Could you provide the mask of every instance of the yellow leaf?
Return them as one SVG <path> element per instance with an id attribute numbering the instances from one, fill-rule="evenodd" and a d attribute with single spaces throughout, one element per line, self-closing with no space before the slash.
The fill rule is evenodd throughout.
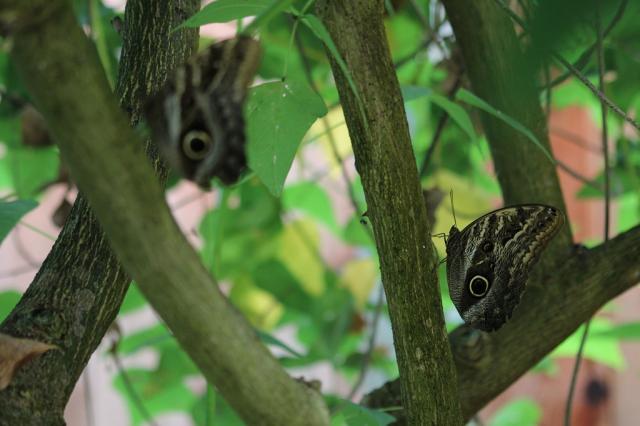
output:
<path id="1" fill-rule="evenodd" d="M 304 219 L 285 224 L 283 231 L 280 238 L 280 246 L 277 257 L 287 268 L 292 275 L 298 280 L 305 291 L 312 295 L 319 295 L 323 293 L 325 289 L 324 272 L 324 263 L 320 256 L 319 239 L 318 230 L 316 224 L 312 220 Z"/>
<path id="2" fill-rule="evenodd" d="M 243 275 L 236 278 L 229 297 L 237 308 L 242 311 L 252 324 L 258 328 L 268 330 L 274 327 L 280 319 L 283 313 L 283 308 L 279 301 L 271 294 L 257 287 L 249 275 Z"/>
<path id="3" fill-rule="evenodd" d="M 340 278 L 340 284 L 349 290 L 353 295 L 357 307 L 362 308 L 364 307 L 374 286 L 379 273 L 377 264 L 372 259 L 358 259 L 348 263 L 345 267 Z"/>

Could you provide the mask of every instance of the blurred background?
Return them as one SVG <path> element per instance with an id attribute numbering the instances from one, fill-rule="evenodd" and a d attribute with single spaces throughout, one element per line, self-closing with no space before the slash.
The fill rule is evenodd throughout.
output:
<path id="1" fill-rule="evenodd" d="M 263 339 L 293 375 L 321 381 L 324 393 L 356 402 L 369 391 L 398 376 L 388 315 L 381 289 L 378 262 L 361 185 L 355 167 L 348 134 L 322 44 L 302 25 L 292 37 L 292 20 L 284 16 L 275 20 L 261 36 L 265 52 L 257 83 L 281 77 L 283 72 L 311 82 L 329 111 L 306 131 L 281 187 L 252 173 L 234 187 L 204 192 L 192 184 L 172 177 L 166 196 L 177 221 L 233 303 L 248 317 Z M 503 204 L 487 146 L 474 110 L 461 107 L 463 117 L 444 118 L 453 92 L 465 85 L 449 24 L 439 1 L 388 1 L 387 33 L 403 91 L 416 156 L 435 234 L 448 232 L 454 222 L 448 192 L 453 191 L 458 227 Z M 233 412 L 207 384 L 133 284 L 113 327 L 94 354 L 66 409 L 68 425 L 167 425 L 242 424 Z M 22 218 L 0 245 L 0 320 L 10 311 L 33 278 L 53 244 L 77 193 L 41 118 L 17 78 L 5 45 L 0 54 L 0 198 L 36 199 L 39 205 Z M 605 306 L 593 321 L 577 385 L 572 419 L 575 425 L 638 425 L 637 393 L 640 389 L 640 290 L 636 287 Z M 579 81 L 567 77 L 544 98 L 551 140 L 575 241 L 590 247 L 603 241 L 604 203 L 602 193 L 595 188 L 604 181 L 599 102 Z M 580 329 L 481 412 L 474 422 L 491 425 L 561 425 L 572 368 L 581 333 Z M 640 104 L 640 5 L 631 3 L 606 38 L 607 71 L 605 78 L 611 99 L 634 114 Z M 612 237 L 640 222 L 640 147 L 637 134 L 612 115 L 608 124 L 613 184 Z M 78 18 L 99 49 L 107 73 L 114 82 L 121 42 L 112 19 L 123 14 L 124 1 L 75 1 Z M 202 45 L 235 35 L 237 23 L 207 25 L 201 28 Z M 462 323 L 447 294 L 445 267 L 440 265 L 440 279 L 448 328 Z M 576 58 L 591 41 L 576 38 L 563 54 Z M 525 16 L 528 2 L 512 2 L 513 9 Z M 433 238 L 442 259 L 445 255 L 443 239 Z M 584 71 L 595 79 L 593 62 Z M 551 77 L 561 76 L 561 70 L 550 68 Z"/>

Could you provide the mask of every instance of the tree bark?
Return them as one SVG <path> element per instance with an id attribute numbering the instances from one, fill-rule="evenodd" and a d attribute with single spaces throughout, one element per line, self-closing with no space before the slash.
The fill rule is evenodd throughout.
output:
<path id="1" fill-rule="evenodd" d="M 1 325 L 0 331 L 14 336 L 31 338 L 55 344 L 61 349 L 53 351 L 19 369 L 11 385 L 0 394 L 1 424 L 63 424 L 63 412 L 74 386 L 92 354 L 116 316 L 131 280 L 117 260 L 84 196 L 80 194 L 55 244 L 35 278 L 16 307 Z M 167 74 L 191 55 L 197 44 L 197 30 L 180 31 L 169 37 L 169 31 L 198 10 L 200 2 L 196 0 L 180 0 L 176 2 L 141 0 L 130 0 L 126 7 L 122 55 L 116 91 L 122 107 L 131 113 L 132 124 L 137 123 L 140 109 L 146 96 L 165 81 Z M 35 14 L 19 13 L 17 20 L 3 21 L 5 28 L 15 32 L 25 28 L 38 31 L 37 25 L 56 16 L 53 10 L 56 2 L 52 2 Z M 92 102 L 92 98 L 71 85 L 69 89 L 79 104 Z M 152 160 L 163 181 L 165 174 L 156 155 L 152 153 L 153 145 L 149 144 Z M 81 62 L 69 76 L 60 76 L 61 80 L 83 71 Z M 31 4 L 20 1 L 14 7 L 29 9 Z M 31 54 L 36 55 L 49 41 L 35 47 Z M 6 7 L 0 15 L 1 20 L 11 8 Z M 74 45 L 67 45 L 67 49 L 75 49 Z"/>
<path id="2" fill-rule="evenodd" d="M 440 293 L 437 283 L 437 257 L 432 242 L 399 86 L 388 48 L 383 22 L 383 2 L 366 0 L 327 0 L 318 3 L 318 11 L 346 63 L 356 85 L 359 97 L 355 94 L 335 59 L 331 63 L 353 146 L 357 170 L 361 176 L 380 261 L 382 280 L 387 298 L 401 378 L 403 399 L 411 425 L 449 425 L 462 424 L 453 362 L 446 337 Z"/>
<path id="3" fill-rule="evenodd" d="M 67 0 L 33 0 L 25 3 L 12 2 L 0 10 L 0 19 L 10 19 L 2 26 L 13 30 L 13 55 L 19 72 L 44 117 L 81 191 L 85 194 L 113 249 L 125 268 L 136 280 L 141 290 L 209 381 L 215 385 L 228 402 L 248 424 L 280 425 L 325 425 L 329 423 L 327 410 L 319 393 L 305 384 L 291 379 L 277 361 L 261 343 L 252 327 L 226 300 L 176 225 L 164 201 L 164 194 L 144 156 L 141 144 L 112 95 L 94 49 L 77 24 Z M 61 345 L 63 354 L 69 351 L 68 335 L 94 327 L 94 317 L 81 315 L 96 296 L 92 288 L 80 292 L 74 303 L 76 315 L 70 319 L 68 333 L 39 333 L 42 340 Z M 122 93 L 124 99 L 153 89 L 138 77 L 138 86 Z M 40 299 L 40 308 L 57 319 L 58 308 L 48 299 Z M 37 24 L 29 19 L 37 14 Z"/>
<path id="4" fill-rule="evenodd" d="M 471 331 L 465 327 L 450 334 L 458 375 L 461 404 L 465 419 L 469 418 L 531 368 L 595 313 L 603 304 L 640 282 L 640 227 L 635 228 L 592 250 L 572 246 L 570 228 L 568 224 L 547 250 L 529 280 L 527 290 L 511 321 L 498 331 L 490 334 Z M 522 69 L 525 63 L 511 20 L 491 1 L 445 0 L 444 4 L 462 53 L 474 91 L 488 103 L 515 119 L 531 130 L 542 144 L 549 149 L 546 123 L 535 87 L 535 70 Z M 506 204 L 539 202 L 553 205 L 565 210 L 555 168 L 542 152 L 519 132 L 494 117 L 482 114 L 483 125 L 489 141 L 496 170 Z M 365 403 L 373 407 L 382 407 L 397 404 L 400 385 L 394 381 L 365 397 Z"/>

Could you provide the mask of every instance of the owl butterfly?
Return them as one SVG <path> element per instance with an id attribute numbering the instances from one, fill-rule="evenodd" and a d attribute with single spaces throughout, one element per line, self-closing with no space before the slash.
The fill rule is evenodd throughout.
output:
<path id="1" fill-rule="evenodd" d="M 152 137 L 163 156 L 174 169 L 184 177 L 195 182 L 203 188 L 208 188 L 212 177 L 216 176 L 225 184 L 235 183 L 246 166 L 245 139 L 243 107 L 248 85 L 252 82 L 259 63 L 260 47 L 258 41 L 246 36 L 239 37 L 214 44 L 190 59 L 176 70 L 161 89 L 146 102 L 145 115 L 152 132 Z"/>
<path id="2" fill-rule="evenodd" d="M 451 228 L 446 244 L 447 258 L 447 278 L 451 298 L 464 321 L 473 327 L 486 331 L 494 331 L 501 327 L 511 316 L 525 289 L 528 275 L 543 250 L 560 229 L 564 221 L 562 213 L 554 207 L 543 205 L 532 204 L 507 207 L 489 213 L 477 219 L 460 232 L 455 225 Z"/>

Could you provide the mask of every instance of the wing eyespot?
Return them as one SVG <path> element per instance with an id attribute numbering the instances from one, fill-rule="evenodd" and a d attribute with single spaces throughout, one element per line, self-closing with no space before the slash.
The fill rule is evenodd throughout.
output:
<path id="1" fill-rule="evenodd" d="M 487 293 L 489 289 L 490 283 L 489 285 L 489 280 L 485 277 L 481 275 L 474 275 L 469 282 L 468 288 L 471 295 L 475 297 L 484 297 Z"/>
<path id="2" fill-rule="evenodd" d="M 182 138 L 182 149 L 186 157 L 192 160 L 196 161 L 204 159 L 210 150 L 213 143 L 212 139 L 208 133 L 200 130 L 191 130 Z"/>

